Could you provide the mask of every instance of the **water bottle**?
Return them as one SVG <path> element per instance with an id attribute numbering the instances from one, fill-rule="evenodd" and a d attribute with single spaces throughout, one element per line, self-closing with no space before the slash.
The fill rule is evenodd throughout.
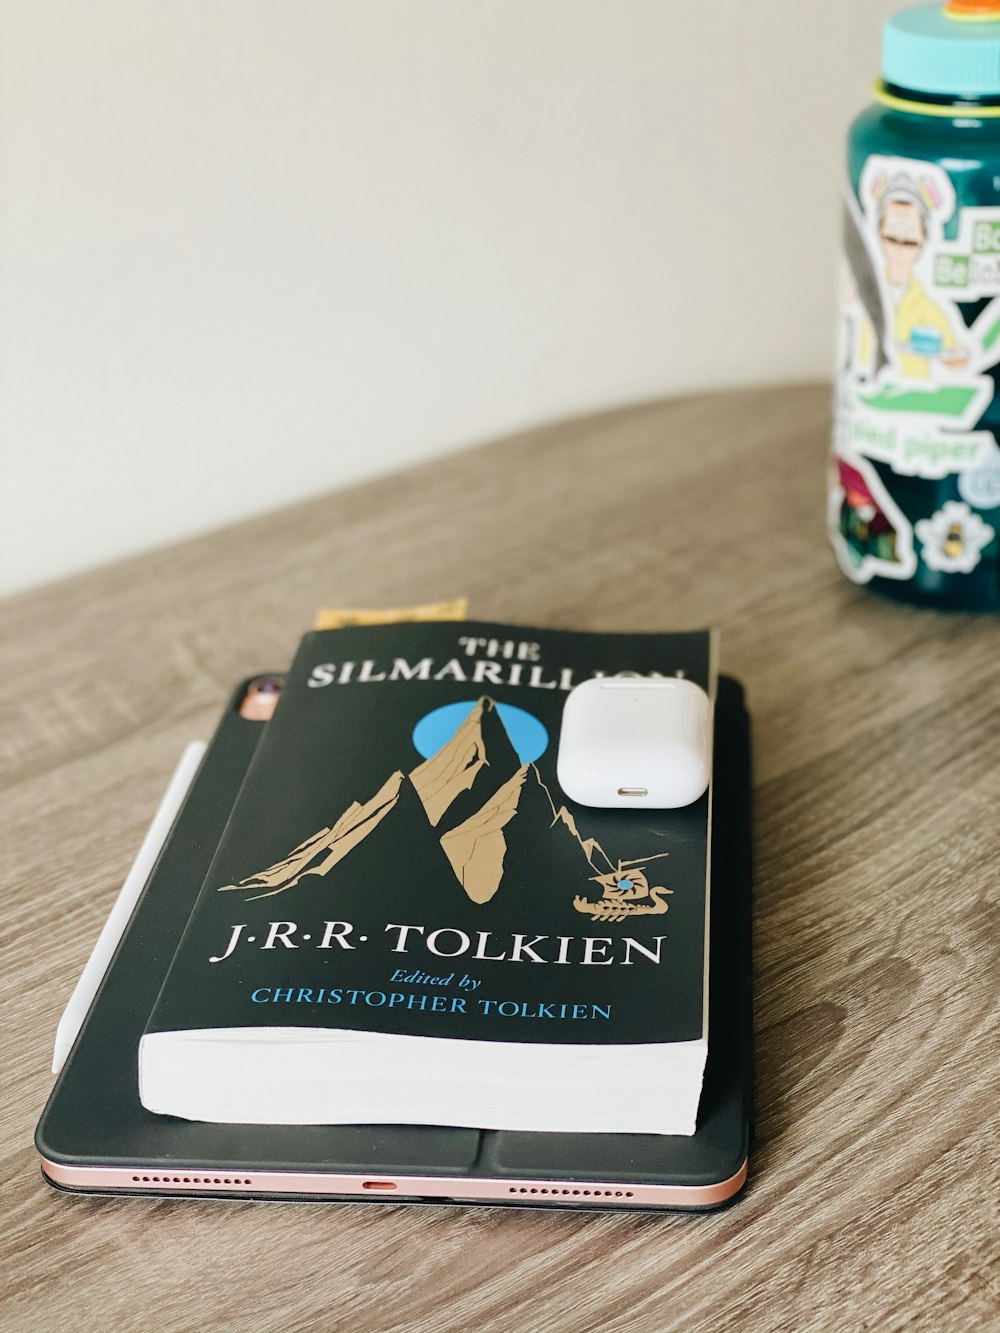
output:
<path id="1" fill-rule="evenodd" d="M 945 608 L 1000 609 L 1000 149 L 1000 0 L 951 0 L 904 10 L 884 25 L 882 79 L 875 85 L 875 102 L 855 119 L 848 136 L 834 422 L 828 497 L 829 535 L 841 569 L 853 581 L 895 598 Z"/>

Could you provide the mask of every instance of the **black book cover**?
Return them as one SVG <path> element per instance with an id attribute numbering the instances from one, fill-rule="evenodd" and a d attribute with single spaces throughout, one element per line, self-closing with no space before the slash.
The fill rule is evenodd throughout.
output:
<path id="1" fill-rule="evenodd" d="M 569 688 L 597 674 L 683 675 L 713 692 L 711 640 L 707 633 L 611 635 L 452 622 L 340 629 L 307 634 L 251 767 L 146 1029 L 147 1033 L 208 1028 L 329 1028 L 480 1040 L 581 1044 L 682 1042 L 705 1037 L 705 953 L 710 792 L 689 808 L 672 811 L 607 811 L 575 805 L 562 794 L 555 777 L 561 713 Z"/>

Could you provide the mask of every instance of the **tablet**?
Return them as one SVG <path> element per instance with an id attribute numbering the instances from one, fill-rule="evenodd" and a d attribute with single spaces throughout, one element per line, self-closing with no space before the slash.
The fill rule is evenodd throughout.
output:
<path id="1" fill-rule="evenodd" d="M 394 1125 L 249 1125 L 194 1122 L 149 1113 L 137 1099 L 138 1042 L 266 722 L 247 714 L 248 680 L 234 692 L 38 1123 L 36 1141 L 44 1177 L 56 1188 L 91 1194 L 432 1202 L 577 1208 L 710 1210 L 733 1201 L 745 1184 L 752 1123 L 751 872 L 749 725 L 740 684 L 724 676 L 719 680 L 715 732 L 710 949 L 709 1050 L 697 1129 L 693 1136 L 537 1133 Z"/>

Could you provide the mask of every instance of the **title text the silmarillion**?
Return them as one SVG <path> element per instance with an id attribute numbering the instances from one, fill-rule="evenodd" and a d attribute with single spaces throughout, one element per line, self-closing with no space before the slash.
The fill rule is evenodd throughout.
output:
<path id="1" fill-rule="evenodd" d="M 579 682 L 572 667 L 564 667 L 550 671 L 540 660 L 539 643 L 461 636 L 457 642 L 465 657 L 455 656 L 442 663 L 428 656 L 414 662 L 400 656 L 381 662 L 374 659 L 321 663 L 314 666 L 307 681 L 308 688 L 315 689 L 336 685 L 408 681 L 440 681 L 498 686 L 523 686 L 528 688 L 570 691 Z M 593 670 L 588 677 L 603 677 L 606 672 Z M 476 657 L 479 652 L 485 653 L 485 658 Z"/>

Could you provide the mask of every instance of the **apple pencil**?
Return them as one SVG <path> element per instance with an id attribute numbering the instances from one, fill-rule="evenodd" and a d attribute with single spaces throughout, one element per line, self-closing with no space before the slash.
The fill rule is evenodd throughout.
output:
<path id="1" fill-rule="evenodd" d="M 183 802 L 207 748 L 202 740 L 187 744 L 137 854 L 58 1025 L 55 1041 L 52 1071 L 58 1073 L 78 1034 L 138 899 Z"/>

